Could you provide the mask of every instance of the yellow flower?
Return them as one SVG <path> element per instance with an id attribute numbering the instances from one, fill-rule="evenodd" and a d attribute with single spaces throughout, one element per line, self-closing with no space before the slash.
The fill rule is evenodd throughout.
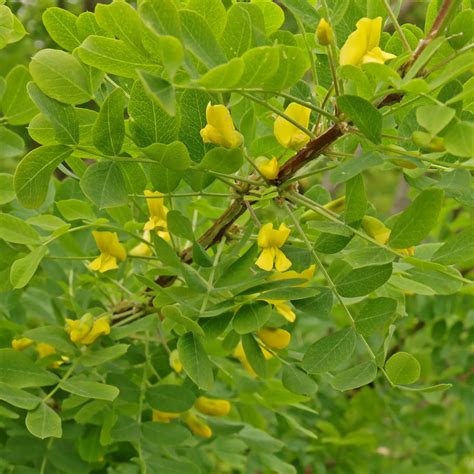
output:
<path id="1" fill-rule="evenodd" d="M 169 210 L 164 205 L 163 194 L 157 191 L 153 192 L 145 189 L 144 194 L 147 198 L 146 200 L 150 216 L 150 218 L 144 227 L 144 230 L 151 230 L 155 229 L 160 230 L 166 230 L 167 226 L 167 221 L 166 217 Z"/>
<path id="2" fill-rule="evenodd" d="M 194 407 L 199 411 L 204 414 L 212 416 L 225 416 L 229 413 L 231 408 L 231 404 L 227 400 L 219 399 L 213 399 L 202 396 L 197 398 Z"/>
<path id="3" fill-rule="evenodd" d="M 56 349 L 51 345 L 46 343 L 38 343 L 35 349 L 38 354 L 40 358 L 43 358 L 56 353 Z"/>
<path id="4" fill-rule="evenodd" d="M 379 46 L 382 23 L 382 18 L 378 17 L 374 19 L 363 18 L 358 21 L 356 25 L 356 31 L 352 32 L 341 49 L 340 54 L 340 65 L 357 65 L 374 62 L 382 64 L 386 61 L 395 57 L 395 55 L 382 51 Z"/>
<path id="5" fill-rule="evenodd" d="M 273 180 L 277 178 L 280 170 L 280 167 L 277 159 L 274 157 L 270 160 L 262 156 L 257 162 L 257 167 L 260 172 L 265 178 L 269 180 Z"/>
<path id="6" fill-rule="evenodd" d="M 90 313 L 86 313 L 80 320 L 76 320 L 66 319 L 66 325 L 65 330 L 70 336 L 71 341 L 87 345 L 92 344 L 99 336 L 110 334 L 110 325 L 108 316 L 103 316 L 93 321 L 93 317 Z"/>
<path id="7" fill-rule="evenodd" d="M 152 413 L 152 420 L 156 422 L 165 423 L 170 423 L 170 421 L 179 417 L 180 413 L 165 412 L 163 411 L 157 410 L 153 410 Z"/>
<path id="8" fill-rule="evenodd" d="M 212 431 L 208 424 L 205 421 L 190 413 L 185 416 L 184 420 L 186 424 L 194 434 L 206 438 L 210 438 L 212 435 Z"/>
<path id="9" fill-rule="evenodd" d="M 27 348 L 33 344 L 33 340 L 30 339 L 25 337 L 22 337 L 17 339 L 13 339 L 11 343 L 11 347 L 15 350 L 20 351 Z"/>
<path id="10" fill-rule="evenodd" d="M 89 264 L 89 269 L 96 271 L 100 271 L 101 273 L 118 268 L 117 259 L 122 260 L 126 259 L 126 251 L 119 241 L 116 233 L 108 232 L 103 232 L 93 231 L 92 234 L 101 253 L 94 261 Z"/>
<path id="11" fill-rule="evenodd" d="M 297 272 L 293 270 L 291 270 L 279 273 L 275 273 L 270 276 L 269 280 L 274 281 L 278 280 L 295 279 L 304 279 L 309 281 L 296 286 L 304 287 L 308 285 L 311 278 L 313 278 L 316 269 L 316 265 L 312 264 L 311 266 L 301 272 Z"/>
<path id="12" fill-rule="evenodd" d="M 152 255 L 152 248 L 151 246 L 144 243 L 145 242 L 140 242 L 140 243 L 131 249 L 129 253 L 130 256 L 134 256 L 141 257 L 148 256 Z M 143 234 L 143 239 L 150 243 L 151 240 L 151 235 L 149 230 L 145 230 Z"/>
<path id="13" fill-rule="evenodd" d="M 250 375 L 254 377 L 257 375 L 253 369 L 248 361 L 241 341 L 240 341 L 234 350 L 233 356 L 239 360 L 242 365 L 247 371 Z M 271 353 L 264 348 L 260 346 L 260 347 L 265 358 L 267 360 L 273 357 Z"/>
<path id="14" fill-rule="evenodd" d="M 324 46 L 330 45 L 334 40 L 334 36 L 333 31 L 331 27 L 327 21 L 322 17 L 316 30 L 316 36 L 319 43 Z"/>
<path id="15" fill-rule="evenodd" d="M 292 123 L 280 116 L 278 116 L 274 124 L 274 134 L 277 140 L 283 147 L 298 150 L 302 148 L 310 139 L 310 137 Z M 308 108 L 292 101 L 285 110 L 285 114 L 302 126 L 308 128 L 311 110 Z"/>
<path id="16" fill-rule="evenodd" d="M 179 358 L 178 352 L 176 349 L 170 352 L 169 361 L 170 365 L 176 373 L 181 373 L 183 369 L 182 363 L 181 362 Z"/>
<path id="17" fill-rule="evenodd" d="M 290 233 L 290 229 L 285 224 L 281 224 L 278 230 L 274 229 L 272 223 L 264 224 L 259 231 L 257 239 L 258 245 L 262 250 L 260 255 L 255 264 L 260 268 L 266 271 L 271 271 L 275 265 L 277 271 L 282 272 L 288 270 L 292 264 L 291 262 L 280 249 L 284 244 L 288 238 Z"/>
<path id="18" fill-rule="evenodd" d="M 377 242 L 383 245 L 387 244 L 391 234 L 391 230 L 387 227 L 379 220 L 371 216 L 365 216 L 362 220 L 362 226 L 365 232 Z M 407 256 L 413 256 L 415 252 L 415 248 L 413 246 L 405 249 L 394 249 Z"/>
<path id="19" fill-rule="evenodd" d="M 279 300 L 259 298 L 261 300 L 265 301 L 269 304 L 273 305 L 276 311 L 288 321 L 290 322 L 294 322 L 296 318 L 296 315 L 292 309 L 287 302 L 283 300 Z"/>
<path id="20" fill-rule="evenodd" d="M 264 327 L 257 331 L 258 336 L 265 345 L 273 349 L 280 350 L 285 349 L 289 345 L 291 338 L 291 334 L 287 331 L 283 329 L 277 328 L 272 328 Z"/>
<path id="21" fill-rule="evenodd" d="M 237 131 L 236 131 L 229 111 L 225 106 L 220 104 L 214 106 L 209 102 L 206 109 L 206 116 L 207 124 L 200 132 L 202 138 L 205 143 L 210 143 L 228 148 L 237 148 L 243 143 L 243 136 Z"/>

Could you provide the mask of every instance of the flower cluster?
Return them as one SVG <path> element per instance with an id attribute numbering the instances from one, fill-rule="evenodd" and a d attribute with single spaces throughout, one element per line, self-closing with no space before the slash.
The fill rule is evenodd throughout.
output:
<path id="1" fill-rule="evenodd" d="M 111 329 L 110 326 L 109 316 L 102 316 L 96 319 L 95 320 L 91 313 L 87 313 L 78 320 L 66 319 L 66 323 L 65 330 L 69 335 L 72 342 L 87 345 L 94 343 L 98 337 L 109 334 Z"/>

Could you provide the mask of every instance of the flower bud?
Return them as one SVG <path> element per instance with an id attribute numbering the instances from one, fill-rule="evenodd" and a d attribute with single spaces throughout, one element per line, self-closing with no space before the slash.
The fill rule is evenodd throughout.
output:
<path id="1" fill-rule="evenodd" d="M 270 160 L 265 157 L 259 157 L 256 163 L 257 167 L 260 172 L 265 178 L 269 180 L 273 180 L 277 178 L 279 173 L 280 167 L 278 162 L 276 158 L 274 157 Z"/>
<path id="2" fill-rule="evenodd" d="M 227 400 L 217 399 L 212 399 L 202 396 L 198 397 L 194 405 L 197 410 L 204 414 L 212 416 L 225 416 L 229 413 L 231 408 L 231 404 Z"/>
<path id="3" fill-rule="evenodd" d="M 391 230 L 387 227 L 381 221 L 374 217 L 370 216 L 364 216 L 362 220 L 362 227 L 366 233 L 380 244 L 386 244 L 390 236 Z"/>
<path id="4" fill-rule="evenodd" d="M 276 328 L 271 328 L 265 327 L 260 329 L 257 333 L 258 336 L 265 345 L 273 349 L 280 350 L 285 349 L 289 345 L 291 338 L 291 334 L 287 331 L 282 329 Z"/>
<path id="5" fill-rule="evenodd" d="M 184 419 L 186 424 L 194 434 L 206 438 L 210 438 L 212 435 L 212 431 L 208 424 L 205 421 L 190 413 L 188 413 Z"/>
<path id="6" fill-rule="evenodd" d="M 334 36 L 333 31 L 331 27 L 327 21 L 322 17 L 316 30 L 316 36 L 318 41 L 321 45 L 326 46 L 330 45 L 334 40 Z"/>
<path id="7" fill-rule="evenodd" d="M 181 373 L 183 369 L 182 363 L 181 362 L 179 358 L 178 350 L 174 350 L 170 352 L 169 361 L 170 365 L 176 373 Z"/>
<path id="8" fill-rule="evenodd" d="M 180 416 L 180 413 L 176 413 L 168 412 L 157 410 L 153 410 L 152 413 L 152 420 L 156 422 L 165 423 L 170 423 L 170 421 Z"/>
<path id="9" fill-rule="evenodd" d="M 25 337 L 21 337 L 23 338 L 13 339 L 11 343 L 11 347 L 15 350 L 20 351 L 24 349 L 25 349 L 33 344 L 33 340 L 30 339 Z"/>

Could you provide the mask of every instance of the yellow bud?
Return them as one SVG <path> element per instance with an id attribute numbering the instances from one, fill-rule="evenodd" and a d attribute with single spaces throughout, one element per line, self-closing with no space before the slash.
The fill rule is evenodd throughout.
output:
<path id="1" fill-rule="evenodd" d="M 212 399 L 202 396 L 198 397 L 194 405 L 197 410 L 204 414 L 212 416 L 224 416 L 229 413 L 231 408 L 231 404 L 227 400 L 217 399 Z"/>
<path id="2" fill-rule="evenodd" d="M 379 243 L 385 245 L 389 239 L 391 230 L 387 227 L 379 220 L 374 217 L 370 216 L 364 216 L 362 220 L 362 226 L 365 232 L 371 237 Z"/>
<path id="3" fill-rule="evenodd" d="M 176 373 L 181 373 L 183 369 L 182 363 L 181 362 L 179 358 L 178 350 L 174 350 L 170 353 L 169 360 L 170 365 Z"/>
<path id="4" fill-rule="evenodd" d="M 163 411 L 157 410 L 153 410 L 152 413 L 152 420 L 156 422 L 165 423 L 170 423 L 170 421 L 180 416 L 180 413 L 165 412 Z"/>
<path id="5" fill-rule="evenodd" d="M 273 180 L 277 178 L 279 173 L 280 167 L 277 159 L 274 157 L 270 160 L 264 157 L 259 157 L 257 160 L 257 167 L 260 172 L 265 178 L 269 180 Z"/>
<path id="6" fill-rule="evenodd" d="M 11 343 L 11 347 L 15 350 L 20 351 L 32 345 L 34 340 L 24 337 L 16 339 L 13 339 Z"/>
<path id="7" fill-rule="evenodd" d="M 210 438 L 212 435 L 212 431 L 208 424 L 205 421 L 190 413 L 185 416 L 184 420 L 186 424 L 194 434 L 206 438 Z"/>
<path id="8" fill-rule="evenodd" d="M 317 39 L 321 45 L 326 46 L 331 44 L 334 40 L 334 35 L 331 27 L 327 21 L 323 18 L 321 18 L 316 31 L 316 35 Z"/>
<path id="9" fill-rule="evenodd" d="M 38 343 L 36 346 L 36 351 L 41 359 L 42 358 L 43 358 L 51 355 L 56 353 L 56 349 L 51 345 L 46 343 Z"/>
<path id="10" fill-rule="evenodd" d="M 265 327 L 260 329 L 257 333 L 258 336 L 264 344 L 273 349 L 280 350 L 285 349 L 289 344 L 291 339 L 291 335 L 288 331 L 278 328 L 271 328 Z"/>

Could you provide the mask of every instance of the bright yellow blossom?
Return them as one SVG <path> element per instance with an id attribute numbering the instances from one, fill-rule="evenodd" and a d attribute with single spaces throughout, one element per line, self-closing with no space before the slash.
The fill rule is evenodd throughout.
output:
<path id="1" fill-rule="evenodd" d="M 156 422 L 165 423 L 170 423 L 170 421 L 179 417 L 180 413 L 165 412 L 163 411 L 157 410 L 153 410 L 152 413 L 152 420 Z"/>
<path id="2" fill-rule="evenodd" d="M 159 231 L 166 231 L 167 225 L 167 217 L 168 210 L 166 206 L 164 206 L 163 194 L 157 191 L 153 192 L 145 189 L 144 194 L 147 198 L 146 200 L 150 216 L 150 218 L 144 227 L 144 231 L 156 229 L 159 233 Z"/>
<path id="3" fill-rule="evenodd" d="M 384 246 L 389 241 L 391 230 L 387 227 L 379 220 L 371 216 L 364 216 L 362 220 L 362 226 L 365 232 L 376 241 Z M 414 247 L 410 247 L 405 249 L 394 249 L 407 256 L 413 256 L 415 251 Z"/>
<path id="4" fill-rule="evenodd" d="M 129 255 L 132 256 L 140 257 L 144 257 L 152 255 L 152 248 L 150 245 L 143 243 L 145 242 L 141 242 L 138 244 L 129 251 Z M 150 243 L 151 240 L 151 235 L 149 230 L 145 230 L 143 234 L 143 239 Z"/>
<path id="5" fill-rule="evenodd" d="M 260 255 L 255 264 L 260 268 L 266 271 L 271 271 L 275 267 L 277 271 L 282 272 L 288 270 L 292 264 L 291 262 L 280 249 L 284 244 L 288 238 L 291 230 L 284 224 L 280 225 L 279 229 L 274 229 L 272 223 L 264 224 L 259 231 L 257 239 L 258 245 L 262 250 Z"/>
<path id="6" fill-rule="evenodd" d="M 272 328 L 264 327 L 257 331 L 257 335 L 265 345 L 272 349 L 280 350 L 284 349 L 289 345 L 291 338 L 291 334 L 287 331 L 283 329 L 277 328 Z"/>
<path id="7" fill-rule="evenodd" d="M 277 178 L 279 173 L 280 167 L 277 159 L 274 156 L 271 160 L 264 157 L 261 157 L 257 162 L 257 167 L 259 171 L 265 178 L 269 180 L 273 180 Z"/>
<path id="8" fill-rule="evenodd" d="M 356 31 L 352 32 L 341 49 L 340 54 L 340 65 L 358 65 L 368 63 L 377 63 L 382 64 L 386 61 L 395 57 L 393 54 L 382 51 L 379 46 L 382 23 L 382 18 L 378 17 L 374 19 L 363 18 L 358 21 L 356 25 Z"/>
<path id="9" fill-rule="evenodd" d="M 318 41 L 321 45 L 326 46 L 330 45 L 334 40 L 334 34 L 332 29 L 328 22 L 322 17 L 316 30 L 316 37 Z"/>
<path id="10" fill-rule="evenodd" d="M 180 361 L 178 352 L 176 349 L 170 352 L 169 361 L 170 365 L 176 373 L 181 373 L 183 369 L 183 367 L 181 361 Z"/>
<path id="11" fill-rule="evenodd" d="M 310 139 L 310 137 L 300 129 L 293 124 L 282 117 L 278 116 L 274 123 L 274 134 L 277 140 L 283 147 L 298 150 L 302 148 Z M 311 110 L 306 107 L 292 101 L 285 110 L 285 114 L 288 116 L 301 126 L 308 128 Z"/>
<path id="12" fill-rule="evenodd" d="M 276 311 L 288 321 L 290 322 L 294 322 L 296 318 L 296 315 L 293 310 L 285 300 L 279 300 L 259 298 L 260 299 L 267 302 L 269 304 L 273 305 Z"/>
<path id="13" fill-rule="evenodd" d="M 99 336 L 110 334 L 110 324 L 108 316 L 102 316 L 95 320 L 90 313 L 86 313 L 82 318 L 78 320 L 66 319 L 66 325 L 65 330 L 70 336 L 71 341 L 87 345 L 92 344 Z"/>
<path id="14" fill-rule="evenodd" d="M 89 269 L 96 271 L 100 271 L 101 273 L 118 268 L 117 259 L 122 260 L 126 259 L 126 251 L 119 241 L 116 233 L 108 232 L 103 232 L 93 231 L 92 234 L 101 253 L 94 261 L 89 264 Z"/>
<path id="15" fill-rule="evenodd" d="M 32 345 L 34 341 L 29 338 L 25 337 L 22 337 L 17 339 L 13 339 L 11 343 L 11 347 L 15 350 L 20 351 L 27 348 Z"/>
<path id="16" fill-rule="evenodd" d="M 231 408 L 231 404 L 227 400 L 219 399 L 213 399 L 202 396 L 197 398 L 197 399 L 194 405 L 197 410 L 204 414 L 212 416 L 225 416 L 229 413 Z"/>
<path id="17" fill-rule="evenodd" d="M 51 355 L 56 353 L 56 349 L 52 345 L 45 343 L 38 343 L 35 349 L 38 354 L 40 358 L 43 358 Z"/>
<path id="18" fill-rule="evenodd" d="M 185 416 L 184 420 L 186 424 L 194 434 L 206 438 L 210 438 L 212 435 L 212 430 L 209 426 L 205 421 L 190 413 Z"/>
<path id="19" fill-rule="evenodd" d="M 210 143 L 228 148 L 237 148 L 243 143 L 243 136 L 236 130 L 231 116 L 229 111 L 225 106 L 220 104 L 214 106 L 208 103 L 206 110 L 206 116 L 207 124 L 200 132 L 202 138 L 205 143 Z"/>

